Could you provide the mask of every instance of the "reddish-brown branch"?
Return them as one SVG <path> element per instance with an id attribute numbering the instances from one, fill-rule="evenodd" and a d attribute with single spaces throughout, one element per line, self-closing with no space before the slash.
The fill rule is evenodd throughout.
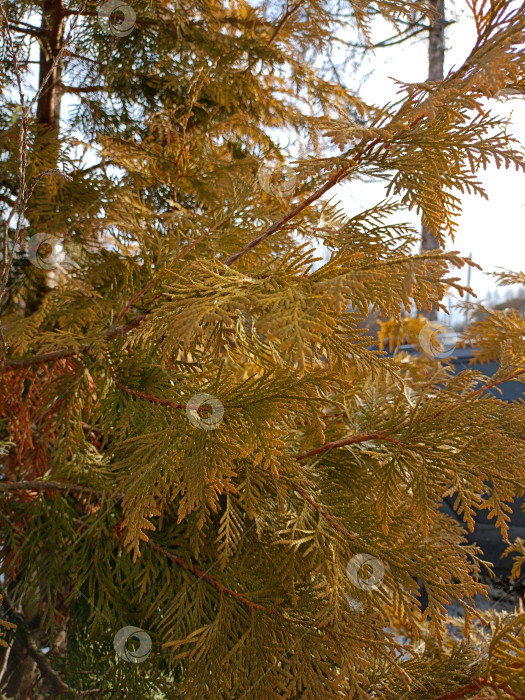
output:
<path id="1" fill-rule="evenodd" d="M 128 301 L 119 314 L 116 320 L 117 325 L 120 322 L 127 312 L 151 287 L 159 276 L 164 272 L 165 267 L 154 275 L 147 284 Z M 228 217 L 225 217 L 202 234 L 196 240 L 189 244 L 176 256 L 170 261 L 170 264 L 181 259 L 201 242 L 205 238 L 226 222 Z"/>
<path id="2" fill-rule="evenodd" d="M 498 687 L 509 695 L 516 700 L 525 700 L 525 697 L 517 692 L 512 690 L 507 684 L 502 683 Z"/>
<path id="3" fill-rule="evenodd" d="M 162 405 L 170 407 L 174 409 L 185 409 L 187 404 L 180 404 L 164 398 L 159 397 L 128 387 L 119 380 L 117 376 L 110 356 L 106 347 L 104 352 L 111 376 L 115 384 L 120 390 L 129 395 L 148 401 L 152 402 L 158 405 Z"/>
<path id="4" fill-rule="evenodd" d="M 339 170 L 321 187 L 300 203 L 283 217 L 278 221 L 272 224 L 263 232 L 253 239 L 240 250 L 228 258 L 223 264 L 229 266 L 238 259 L 258 245 L 271 235 L 279 230 L 290 220 L 294 218 L 300 213 L 343 179 L 354 164 L 346 166 Z"/>
<path id="5" fill-rule="evenodd" d="M 334 449 L 348 445 L 374 440 L 378 440 L 387 441 L 401 446 L 405 446 L 407 445 L 388 436 L 385 431 L 371 431 L 369 432 L 356 433 L 345 438 L 322 445 L 307 452 L 298 455 L 294 458 L 299 461 Z"/>
<path id="6" fill-rule="evenodd" d="M 298 0 L 297 4 L 288 9 L 283 16 L 276 26 L 274 31 L 268 42 L 270 46 L 276 39 L 281 30 L 282 30 L 290 18 L 298 11 L 305 0 Z"/>
<path id="7" fill-rule="evenodd" d="M 278 221 L 271 225 L 264 231 L 253 239 L 240 250 L 228 258 L 224 264 L 229 266 L 238 259 L 261 243 L 272 234 L 282 229 L 287 222 L 294 218 L 306 208 L 341 181 L 352 168 L 356 166 L 363 156 L 375 146 L 380 143 L 380 139 L 374 139 L 361 151 L 353 156 L 351 163 L 338 170 L 327 182 L 299 204 Z M 423 118 L 422 114 L 410 123 L 410 128 L 416 125 Z"/>
<path id="8" fill-rule="evenodd" d="M 458 700 L 465 697 L 468 694 L 481 689 L 484 687 L 492 687 L 492 683 L 484 679 L 477 679 L 466 685 L 456 690 L 441 696 L 434 698 L 434 700 Z"/>
<path id="9" fill-rule="evenodd" d="M 356 536 L 352 534 L 342 526 L 328 513 L 320 506 L 297 485 L 293 482 L 292 485 L 293 489 L 323 517 L 331 524 L 334 529 L 341 533 L 348 539 L 352 541 L 356 539 Z"/>
<path id="10" fill-rule="evenodd" d="M 466 398 L 473 398 L 481 394 L 487 390 L 497 386 L 507 381 L 511 381 L 516 378 L 525 374 L 525 370 L 520 370 L 511 374 L 500 380 L 494 382 L 490 382 L 482 387 L 476 390 L 469 396 Z"/>
<path id="11" fill-rule="evenodd" d="M 249 600 L 244 596 L 222 585 L 211 576 L 194 565 L 190 564 L 182 557 L 173 554 L 158 545 L 150 539 L 146 542 L 153 549 L 192 573 L 198 578 L 206 581 L 213 586 L 221 593 L 234 598 L 249 607 L 251 611 L 258 610 L 286 619 L 283 615 L 274 609 Z M 46 491 L 55 490 L 65 492 L 83 493 L 100 497 L 104 493 L 88 487 L 74 484 L 60 482 L 32 481 L 21 481 L 19 482 L 0 482 L 0 491 L 14 492 L 19 491 Z M 334 527 L 338 531 L 350 540 L 356 540 L 355 536 L 350 533 L 341 526 L 298 486 L 292 483 L 294 490 Z M 123 494 L 118 493 L 113 496 L 116 500 L 123 500 Z"/>
<path id="12" fill-rule="evenodd" d="M 63 349 L 29 357 L 9 360 L 0 365 L 0 371 L 11 368 L 18 369 L 53 361 L 77 355 L 89 349 L 95 341 L 91 341 L 83 345 L 78 349 Z M 125 335 L 131 330 L 137 326 L 148 316 L 147 312 L 127 323 L 121 326 L 114 325 L 108 330 L 104 336 L 104 340 L 110 340 L 121 335 Z"/>
<path id="13" fill-rule="evenodd" d="M 519 376 L 525 375 L 525 370 L 519 370 L 499 380 L 485 384 L 478 389 L 471 392 L 465 396 L 461 397 L 459 401 L 448 409 L 450 411 L 454 411 L 466 402 L 467 400 L 475 398 L 490 389 L 498 386 L 508 381 L 511 381 Z M 431 416 L 422 420 L 421 423 L 425 423 L 438 417 L 445 409 L 442 408 Z"/>
<path id="14" fill-rule="evenodd" d="M 226 595 L 235 599 L 247 606 L 252 611 L 261 611 L 281 617 L 280 613 L 274 609 L 252 601 L 241 594 L 226 587 L 211 576 L 194 565 L 186 561 L 183 557 L 175 555 L 160 546 L 148 537 L 147 543 L 151 548 L 190 572 L 199 579 L 203 579 L 219 591 L 222 595 Z"/>
<path id="15" fill-rule="evenodd" d="M 355 166 L 360 159 L 364 155 L 380 142 L 378 138 L 368 144 L 363 150 L 354 156 L 351 163 L 338 170 L 327 182 L 298 205 L 281 219 L 273 224 L 246 245 L 239 251 L 228 258 L 224 264 L 228 266 L 261 243 L 268 237 L 282 228 L 292 219 L 342 180 L 351 168 Z M 6 361 L 0 368 L 23 367 L 75 355 L 89 348 L 90 344 L 86 344 L 77 350 L 70 350 L 66 349 L 43 354 L 27 358 Z M 149 312 L 147 311 L 138 318 L 123 326 L 113 326 L 105 335 L 106 341 L 120 335 L 124 335 L 144 319 Z M 156 277 L 154 277 L 128 302 L 118 316 L 119 321 L 133 304 L 150 289 Z M 182 257 L 227 219 L 223 219 L 185 248 L 175 260 Z M 424 117 L 420 116 L 409 125 L 413 126 Z"/>

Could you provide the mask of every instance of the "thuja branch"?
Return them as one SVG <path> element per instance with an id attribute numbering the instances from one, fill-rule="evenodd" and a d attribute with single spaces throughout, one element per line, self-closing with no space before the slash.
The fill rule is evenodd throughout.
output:
<path id="1" fill-rule="evenodd" d="M 106 495 L 102 491 L 86 486 L 64 482 L 37 480 L 23 480 L 25 481 L 10 482 L 0 481 L 0 491 L 10 492 L 23 491 L 45 491 L 52 490 L 76 492 L 99 496 Z M 382 430 L 378 432 L 369 432 L 357 433 L 348 437 L 343 440 L 326 444 L 314 450 L 315 454 L 319 454 L 328 451 L 337 447 L 342 446 L 340 443 L 347 445 L 360 443 L 377 439 L 398 442 L 387 437 Z M 311 452 L 307 452 L 298 455 L 294 458 L 299 461 L 307 458 L 311 456 Z M 304 491 L 293 483 L 293 488 L 304 497 Z M 123 498 L 123 494 L 116 494 L 112 497 L 119 500 Z M 308 503 L 313 500 L 308 496 Z"/>
<path id="2" fill-rule="evenodd" d="M 299 204 L 278 221 L 272 224 L 263 232 L 253 239 L 240 250 L 225 260 L 224 265 L 229 266 L 238 259 L 258 245 L 271 235 L 279 230 L 289 221 L 295 217 L 333 187 L 340 182 L 355 164 L 353 163 L 343 167 L 334 174 L 327 182 Z"/>
<path id="3" fill-rule="evenodd" d="M 303 5 L 305 0 L 299 0 L 296 4 L 291 7 L 287 9 L 280 21 L 278 23 L 268 42 L 270 46 L 276 39 L 279 33 L 284 27 L 291 17 L 300 9 L 301 5 Z"/>
<path id="4" fill-rule="evenodd" d="M 148 538 L 147 543 L 149 547 L 193 574 L 197 578 L 205 581 L 217 590 L 221 595 L 225 595 L 234 599 L 240 602 L 244 605 L 252 612 L 256 611 L 263 612 L 289 623 L 299 624 L 314 629 L 319 629 L 319 623 L 314 623 L 296 618 L 291 618 L 287 616 L 275 609 L 256 602 L 252 601 L 242 594 L 235 591 L 223 585 L 208 573 L 203 571 L 198 567 L 190 563 L 182 557 L 174 554 L 159 545 L 150 538 Z"/>
<path id="5" fill-rule="evenodd" d="M 89 487 L 70 483 L 46 481 L 20 481 L 18 482 L 0 482 L 0 492 L 15 492 L 34 491 L 39 492 L 54 491 L 77 493 L 94 496 L 99 498 L 109 494 L 100 491 Z M 355 536 L 350 533 L 343 527 L 328 513 L 320 506 L 297 485 L 292 483 L 292 488 L 297 492 L 300 497 L 308 503 L 338 531 L 350 540 L 356 540 Z M 121 492 L 110 496 L 115 500 L 121 500 L 125 497 Z"/>
<path id="6" fill-rule="evenodd" d="M 247 605 L 252 610 L 260 610 L 279 617 L 283 617 L 279 612 L 273 609 L 249 600 L 241 594 L 229 589 L 218 582 L 211 576 L 197 567 L 189 563 L 182 557 L 173 554 L 161 547 L 149 538 L 146 544 L 192 573 L 197 577 L 206 581 L 213 586 L 222 594 L 228 595 Z M 18 482 L 0 482 L 0 492 L 34 491 L 41 492 L 56 490 L 56 491 L 78 493 L 100 497 L 108 494 L 89 487 L 70 483 L 45 481 L 20 481 Z M 338 531 L 351 541 L 357 538 L 344 528 L 296 484 L 292 484 L 293 489 Z M 124 494 L 118 493 L 111 496 L 115 501 L 124 499 Z"/>
<path id="7" fill-rule="evenodd" d="M 215 579 L 209 574 L 203 571 L 196 566 L 189 563 L 183 557 L 173 554 L 159 545 L 148 537 L 147 543 L 150 548 L 160 553 L 168 559 L 179 565 L 191 573 L 199 579 L 203 579 L 219 591 L 222 595 L 226 595 L 235 599 L 247 606 L 252 611 L 262 611 L 274 615 L 282 616 L 276 610 L 250 600 L 241 594 L 226 587 Z"/>
<path id="8" fill-rule="evenodd" d="M 187 405 L 178 403 L 137 390 L 128 387 L 119 380 L 116 374 L 113 363 L 108 351 L 106 342 L 106 346 L 104 350 L 104 354 L 108 365 L 110 374 L 116 386 L 122 391 L 127 394 L 156 404 L 170 407 L 174 409 L 185 409 Z"/>
<path id="9" fill-rule="evenodd" d="M 51 362 L 68 357 L 74 356 L 86 351 L 98 341 L 93 339 L 76 349 L 65 348 L 63 349 L 29 357 L 10 360 L 4 362 L 0 367 L 0 371 L 11 368 L 16 369 L 23 368 L 37 364 Z M 146 312 L 126 324 L 122 325 L 114 325 L 103 335 L 103 340 L 110 340 L 119 336 L 123 336 L 140 324 L 150 313 Z"/>
<path id="10" fill-rule="evenodd" d="M 369 432 L 356 433 L 345 438 L 322 445 L 307 452 L 299 454 L 294 458 L 297 460 L 302 460 L 340 447 L 373 440 L 381 440 L 402 446 L 406 446 L 405 444 L 387 435 L 385 431 L 371 431 Z"/>
<path id="11" fill-rule="evenodd" d="M 459 408 L 468 400 L 474 399 L 480 396 L 485 392 L 506 382 L 511 381 L 525 374 L 525 369 L 512 372 L 512 373 L 498 380 L 487 383 L 477 389 L 462 397 L 454 405 L 447 408 L 448 411 L 453 411 Z M 425 423 L 436 418 L 443 413 L 445 409 L 441 408 L 434 414 L 422 420 L 421 423 Z"/>
<path id="12" fill-rule="evenodd" d="M 152 278 L 135 296 L 130 299 L 122 310 L 117 318 L 117 323 L 121 320 L 134 303 L 144 295 L 151 287 L 157 278 L 161 275 L 165 268 L 156 273 Z M 180 259 L 189 252 L 197 245 L 226 221 L 228 217 L 227 216 L 202 234 L 193 242 L 184 248 L 182 252 L 169 262 L 170 264 Z M 287 10 L 276 27 L 268 43 L 272 44 L 275 40 L 280 32 L 292 15 L 296 13 L 304 2 L 304 0 L 299 0 L 299 2 Z M 181 150 L 177 159 L 176 167 L 178 167 L 183 150 Z M 184 127 L 184 131 L 186 130 L 187 122 Z M 188 115 L 188 117 L 191 112 L 191 108 Z M 228 261 L 225 262 L 228 266 Z"/>
<path id="13" fill-rule="evenodd" d="M 502 690 L 506 692 L 509 696 L 518 700 L 525 700 L 524 696 L 515 692 L 505 683 L 497 684 L 493 681 L 487 680 L 489 679 L 479 678 L 469 683 L 456 690 L 434 698 L 433 700 L 459 700 L 472 693 L 487 687 L 491 688 L 497 691 Z"/>
<path id="14" fill-rule="evenodd" d="M 120 322 L 127 312 L 152 286 L 157 279 L 168 269 L 164 267 L 149 280 L 147 284 L 128 301 L 119 314 L 116 320 L 116 325 Z M 209 235 L 227 221 L 228 217 L 225 217 L 207 230 L 191 243 L 185 246 L 183 250 L 173 258 L 170 261 L 170 265 L 174 262 L 178 261 L 194 248 Z"/>
<path id="15" fill-rule="evenodd" d="M 333 528 L 349 540 L 355 540 L 356 536 L 351 533 L 342 526 L 328 513 L 297 485 L 292 483 L 293 488 L 303 500 L 310 504 L 317 512 L 331 524 Z"/>

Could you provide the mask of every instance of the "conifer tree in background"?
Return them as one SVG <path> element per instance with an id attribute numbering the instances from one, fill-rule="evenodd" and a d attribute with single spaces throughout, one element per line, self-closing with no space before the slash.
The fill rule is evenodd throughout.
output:
<path id="1" fill-rule="evenodd" d="M 447 247 L 453 237 L 462 192 L 484 193 L 475 172 L 491 163 L 524 170 L 525 161 L 500 120 L 489 113 L 488 99 L 525 82 L 525 7 L 503 0 L 470 0 L 479 36 L 465 64 L 439 82 L 404 85 L 404 100 L 396 106 L 368 106 L 318 69 L 350 8 L 352 24 L 367 36 L 373 10 L 362 0 L 334 12 L 320 0 L 286 4 L 159 2 L 120 5 L 121 23 L 111 27 L 113 3 L 61 3 L 64 16 L 52 77 L 82 99 L 59 131 L 54 161 L 42 144 L 58 133 L 39 119 L 39 101 L 13 121 L 13 85 L 25 94 L 24 53 L 16 44 L 36 11 L 49 12 L 49 3 L 3 3 L 4 111 L 2 197 L 2 381 L 0 389 L 3 608 L 10 651 L 0 666 L 4 697 L 279 698 L 398 698 L 523 697 L 525 693 L 525 614 L 481 615 L 474 605 L 482 562 L 456 522 L 439 509 L 448 494 L 469 528 L 483 507 L 506 535 L 510 500 L 525 490 L 525 406 L 507 404 L 486 390 L 525 376 L 525 322 L 520 315 L 491 314 L 468 330 L 481 358 L 498 358 L 501 369 L 490 379 L 468 369 L 456 376 L 422 329 L 417 335 L 425 351 L 417 361 L 373 351 L 358 325 L 372 305 L 391 320 L 387 331 L 395 342 L 403 308 L 442 308 L 447 288 L 464 291 L 453 272 L 467 261 Z M 352 217 L 328 199 L 338 184 L 363 176 L 385 179 L 390 198 Z M 415 254 L 419 233 L 398 221 L 402 207 L 416 208 L 443 248 Z M 381 0 L 376 9 L 390 21 L 432 11 L 429 3 Z M 37 294 L 31 270 L 53 267 L 53 287 Z M 302 156 L 292 162 L 279 142 L 285 132 L 304 143 Z M 61 241 L 50 257 L 37 247 L 40 233 Z M 520 541 L 509 545 L 517 577 L 525 552 Z M 450 622 L 445 605 L 459 600 L 465 619 Z M 320 267 L 314 250 L 320 239 L 331 253 Z M 420 610 L 419 581 L 427 592 L 428 608 Z M 523 274 L 508 273 L 501 282 L 524 282 Z M 85 160 L 96 148 L 99 160 Z"/>
<path id="2" fill-rule="evenodd" d="M 52 179 L 48 188 L 40 185 L 28 205 L 26 219 L 30 226 L 26 236 L 46 231 L 64 239 L 72 251 L 97 234 L 81 223 L 86 215 L 92 220 L 107 200 L 112 189 L 110 158 L 101 157 L 100 138 L 114 136 L 140 142 L 149 132 L 149 120 L 157 114 L 157 120 L 167 122 L 171 114 L 184 116 L 170 127 L 188 134 L 195 129 L 206 130 L 213 119 L 215 132 L 223 132 L 232 159 L 243 157 L 257 146 L 261 153 L 273 149 L 269 128 L 295 127 L 306 143 L 315 139 L 314 119 L 300 119 L 302 113 L 289 99 L 300 84 L 307 84 L 305 96 L 318 104 L 320 113 L 330 112 L 334 105 L 356 118 L 361 104 L 350 95 L 343 94 L 311 70 L 312 61 L 298 56 L 288 65 L 288 47 L 296 52 L 328 45 L 330 22 L 341 21 L 343 13 L 329 13 L 322 5 L 316 6 L 316 22 L 306 21 L 300 3 L 273 20 L 248 8 L 230 8 L 217 1 L 198 5 L 160 1 L 128 5 L 115 1 L 66 3 L 61 0 L 46 0 L 38 3 L 13 1 L 4 3 L 21 69 L 34 69 L 36 86 L 39 91 L 33 111 L 28 115 L 31 138 L 35 146 L 30 155 L 30 167 L 38 172 L 59 167 L 70 173 L 72 181 Z M 0 148 L 5 162 L 1 183 L 3 202 L 13 204 L 18 193 L 18 128 L 20 124 L 19 103 L 12 89 L 16 83 L 8 41 L 3 41 L 1 59 L 3 68 Z M 26 265 L 20 278 L 23 307 L 35 311 L 45 289 L 46 271 Z M 278 76 L 258 75 L 259 61 L 271 63 L 274 70 L 291 70 L 294 79 L 286 86 Z M 209 80 L 219 61 L 224 84 Z M 176 189 L 163 184 L 162 201 L 176 196 Z M 171 143 L 175 137 L 163 127 L 162 137 Z M 59 149 L 57 139 L 61 110 L 62 124 Z"/>

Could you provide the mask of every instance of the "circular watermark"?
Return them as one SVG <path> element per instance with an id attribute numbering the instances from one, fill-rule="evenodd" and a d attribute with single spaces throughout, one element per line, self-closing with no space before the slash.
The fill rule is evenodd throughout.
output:
<path id="1" fill-rule="evenodd" d="M 451 327 L 436 321 L 429 321 L 424 324 L 419 333 L 419 343 L 424 352 L 429 356 L 433 358 L 440 359 L 448 357 L 452 354 L 459 340 L 458 335 Z"/>
<path id="2" fill-rule="evenodd" d="M 113 642 L 114 648 L 118 656 L 124 660 L 133 663 L 140 663 L 147 659 L 151 651 L 152 646 L 152 642 L 148 633 L 138 627 L 132 626 L 126 626 L 118 631 L 115 635 Z M 139 642 L 138 648 L 134 649 L 127 648 L 127 643 L 130 638 L 136 638 Z"/>
<path id="3" fill-rule="evenodd" d="M 207 393 L 200 393 L 191 397 L 186 406 L 186 414 L 191 424 L 198 428 L 201 428 L 209 431 L 218 428 L 223 419 L 224 413 L 224 406 L 218 399 Z M 211 414 L 206 416 L 199 415 L 199 409 L 204 405 L 211 407 Z"/>
<path id="4" fill-rule="evenodd" d="M 383 579 L 385 572 L 385 568 L 382 562 L 371 554 L 365 553 L 360 553 L 351 558 L 347 565 L 346 570 L 349 579 L 354 586 L 363 590 L 376 590 Z"/>
<path id="5" fill-rule="evenodd" d="M 135 26 L 136 20 L 136 14 L 132 8 L 120 0 L 107 0 L 98 10 L 98 14 L 102 21 L 103 27 L 113 35 L 119 37 L 123 37 L 129 35 Z"/>
<path id="6" fill-rule="evenodd" d="M 494 94 L 494 97 L 500 100 L 507 98 L 525 98 L 525 92 L 521 88 L 517 87 L 505 87 Z"/>
<path id="7" fill-rule="evenodd" d="M 287 165 L 276 161 L 266 161 L 261 164 L 258 173 L 258 180 L 261 188 L 266 192 L 274 196 L 286 197 L 291 195 L 295 188 L 297 180 L 297 175 L 294 169 Z"/>
<path id="8" fill-rule="evenodd" d="M 36 267 L 45 270 L 51 270 L 56 268 L 65 264 L 68 259 L 68 257 L 63 240 L 49 234 L 44 233 L 40 233 L 32 236 L 26 240 L 27 246 L 27 256 L 30 262 Z"/>

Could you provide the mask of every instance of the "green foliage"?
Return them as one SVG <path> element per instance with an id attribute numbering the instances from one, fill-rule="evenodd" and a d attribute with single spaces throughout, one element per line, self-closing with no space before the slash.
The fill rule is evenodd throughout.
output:
<path id="1" fill-rule="evenodd" d="M 158 2 L 135 4 L 136 26 L 126 39 L 109 39 L 102 31 L 95 3 L 88 2 L 63 64 L 63 80 L 82 95 L 61 135 L 56 164 L 72 172 L 73 182 L 51 177 L 40 180 L 23 221 L 26 239 L 44 228 L 63 240 L 68 257 L 41 294 L 29 263 L 14 265 L 2 323 L 7 342 L 0 405 L 6 454 L 2 460 L 2 570 L 11 596 L 38 613 L 37 644 L 44 649 L 67 629 L 67 646 L 49 656 L 63 678 L 64 694 L 93 690 L 102 698 L 130 692 L 146 698 L 431 698 L 454 692 L 524 693 L 523 614 L 484 617 L 475 605 L 484 563 L 458 523 L 439 509 L 447 495 L 470 530 L 483 509 L 507 537 L 510 502 L 525 490 L 525 404 L 508 405 L 485 389 L 524 376 L 524 318 L 492 312 L 469 327 L 463 341 L 475 343 L 480 360 L 499 359 L 502 368 L 492 380 L 468 368 L 455 376 L 447 362 L 424 355 L 411 361 L 401 350 L 388 357 L 361 328 L 370 308 L 390 318 L 381 339 L 418 339 L 423 319 L 404 320 L 404 312 L 442 307 L 447 290 L 465 291 L 454 271 L 471 262 L 450 250 L 413 253 L 418 234 L 395 218 L 404 207 L 416 207 L 444 247 L 456 227 L 461 192 L 484 193 L 475 172 L 490 163 L 524 169 L 525 161 L 499 119 L 489 113 L 485 99 L 525 77 L 524 15 L 501 1 L 472 3 L 480 34 L 468 61 L 441 82 L 405 86 L 400 105 L 379 108 L 365 104 L 318 67 L 344 14 L 317 0 L 300 3 L 275 19 L 274 4 Z M 366 175 L 384 179 L 392 198 L 351 217 L 323 196 L 340 181 Z M 432 14 L 426 3 L 353 0 L 350 21 L 365 34 L 376 11 L 394 24 L 416 13 Z M 33 177 L 50 166 L 55 136 L 31 120 L 28 173 Z M 130 625 L 146 631 L 154 646 L 140 664 L 116 654 L 115 634 Z M 0 136 L 5 165 L 4 196 L 16 196 L 18 131 L 10 126 Z M 363 553 L 382 565 L 381 579 L 375 587 L 354 585 L 347 565 Z M 32 3 L 5 3 L 12 23 L 27 20 Z M 464 609 L 463 629 L 452 629 L 446 606 L 455 599 Z M 279 143 L 284 133 L 309 140 L 300 156 Z M 272 162 L 293 168 L 262 183 L 260 167 Z M 91 171 L 75 149 L 79 143 L 102 158 Z M 81 89 L 104 82 L 101 99 Z M 317 257 L 318 240 L 328 248 L 328 260 Z M 425 612 L 420 607 L 420 583 L 429 598 Z M 13 111 L 5 96 L 4 124 Z M 519 541 L 508 550 L 524 557 Z"/>

